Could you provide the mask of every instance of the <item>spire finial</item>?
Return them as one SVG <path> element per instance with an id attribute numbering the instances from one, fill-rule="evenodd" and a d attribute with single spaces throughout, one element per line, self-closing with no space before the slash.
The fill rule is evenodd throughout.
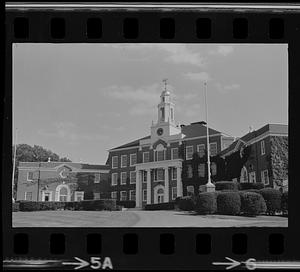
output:
<path id="1" fill-rule="evenodd" d="M 167 83 L 168 79 L 166 78 L 162 80 L 164 82 L 165 92 L 167 89 Z"/>

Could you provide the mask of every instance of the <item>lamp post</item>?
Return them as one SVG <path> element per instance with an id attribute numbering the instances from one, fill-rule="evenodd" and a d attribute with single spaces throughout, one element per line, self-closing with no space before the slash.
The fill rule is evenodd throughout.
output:
<path id="1" fill-rule="evenodd" d="M 37 203 L 39 201 L 39 197 L 40 185 L 40 174 L 41 162 L 39 162 L 39 167 L 38 172 L 39 172 L 38 176 L 37 187 Z"/>

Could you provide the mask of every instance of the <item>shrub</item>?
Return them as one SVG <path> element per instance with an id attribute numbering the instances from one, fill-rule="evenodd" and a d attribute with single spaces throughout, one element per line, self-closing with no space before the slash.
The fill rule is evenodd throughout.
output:
<path id="1" fill-rule="evenodd" d="M 281 198 L 281 209 L 284 215 L 287 215 L 288 213 L 288 192 L 286 191 L 287 192 L 283 192 Z"/>
<path id="2" fill-rule="evenodd" d="M 258 189 L 247 189 L 249 190 L 244 190 L 240 191 L 241 193 L 246 192 L 252 192 L 260 194 L 260 190 Z"/>
<path id="3" fill-rule="evenodd" d="M 264 188 L 264 184 L 262 183 L 240 183 L 240 190 L 244 190 L 255 189 L 259 190 Z"/>
<path id="4" fill-rule="evenodd" d="M 180 198 L 178 204 L 178 208 L 181 210 L 187 211 L 191 211 L 195 209 L 195 197 L 193 196 L 185 196 Z"/>
<path id="5" fill-rule="evenodd" d="M 239 184 L 235 182 L 229 181 L 220 181 L 215 183 L 216 188 L 214 188 L 218 191 L 227 190 L 235 191 L 238 191 L 239 187 Z"/>
<path id="6" fill-rule="evenodd" d="M 131 200 L 127 201 L 116 201 L 116 203 L 117 205 L 122 206 L 126 208 L 135 208 L 136 204 L 136 202 Z"/>
<path id="7" fill-rule="evenodd" d="M 26 201 L 20 201 L 19 204 L 20 211 L 35 211 L 39 210 L 39 206 L 40 206 L 38 202 Z"/>
<path id="8" fill-rule="evenodd" d="M 241 211 L 244 215 L 251 216 L 255 216 L 262 213 L 265 213 L 267 208 L 266 205 L 265 201 L 261 194 L 254 192 L 249 192 L 243 191 L 240 193 L 241 201 Z"/>
<path id="9" fill-rule="evenodd" d="M 217 198 L 217 212 L 220 214 L 234 215 L 238 215 L 240 212 L 241 205 L 241 201 L 240 196 L 238 192 L 231 192 L 227 191 L 229 192 L 222 192 L 218 193 Z"/>
<path id="10" fill-rule="evenodd" d="M 175 202 L 167 202 L 165 203 L 149 204 L 145 205 L 145 210 L 174 210 L 175 208 Z"/>
<path id="11" fill-rule="evenodd" d="M 195 211 L 199 214 L 212 214 L 216 212 L 217 210 L 217 194 L 214 192 L 204 192 L 199 194 L 196 200 L 195 209 Z"/>
<path id="12" fill-rule="evenodd" d="M 116 200 L 112 199 L 102 199 L 100 200 L 84 200 L 79 203 L 81 204 L 79 204 L 82 210 L 116 210 Z"/>
<path id="13" fill-rule="evenodd" d="M 260 192 L 264 199 L 266 203 L 267 209 L 267 213 L 270 215 L 274 215 L 276 211 L 277 212 L 281 210 L 281 192 L 278 190 L 271 188 L 263 188 L 265 189 L 261 189 Z"/>
<path id="14" fill-rule="evenodd" d="M 12 203 L 12 211 L 15 212 L 16 212 L 20 210 L 19 204 L 20 206 L 20 204 L 16 202 L 17 203 Z"/>

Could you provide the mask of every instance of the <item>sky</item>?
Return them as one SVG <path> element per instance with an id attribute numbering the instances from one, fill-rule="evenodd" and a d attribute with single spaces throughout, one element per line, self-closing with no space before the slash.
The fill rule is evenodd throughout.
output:
<path id="1" fill-rule="evenodd" d="M 175 117 L 177 123 L 184 124 L 205 120 L 204 81 L 207 81 L 208 122 L 210 127 L 236 137 L 242 136 L 248 132 L 250 126 L 256 130 L 268 123 L 288 124 L 288 44 L 169 44 L 165 43 L 155 44 L 87 44 L 14 43 L 13 48 L 13 130 L 17 129 L 17 143 L 25 143 L 31 145 L 40 145 L 62 156 L 66 156 L 75 162 L 105 164 L 109 149 L 148 135 L 152 121 L 157 122 L 157 108 L 164 85 L 162 80 L 168 78 L 168 85 L 175 107 Z"/>

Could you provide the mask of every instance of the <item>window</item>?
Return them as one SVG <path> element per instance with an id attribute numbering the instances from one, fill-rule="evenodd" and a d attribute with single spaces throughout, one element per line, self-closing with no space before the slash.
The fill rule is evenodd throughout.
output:
<path id="1" fill-rule="evenodd" d="M 264 155 L 265 153 L 265 143 L 263 139 L 261 142 L 261 155 Z"/>
<path id="2" fill-rule="evenodd" d="M 205 177 L 205 164 L 204 163 L 200 163 L 198 166 L 198 176 L 201 177 Z"/>
<path id="3" fill-rule="evenodd" d="M 127 155 L 121 155 L 121 166 L 122 168 L 127 167 Z"/>
<path id="4" fill-rule="evenodd" d="M 211 175 L 214 176 L 217 174 L 217 166 L 215 162 L 212 162 L 210 166 L 211 168 Z"/>
<path id="5" fill-rule="evenodd" d="M 75 201 L 82 201 L 84 198 L 84 192 L 80 191 L 76 191 L 74 197 L 75 195 L 74 199 L 75 197 Z"/>
<path id="6" fill-rule="evenodd" d="M 100 183 L 100 173 L 96 173 L 94 177 L 94 183 Z"/>
<path id="7" fill-rule="evenodd" d="M 147 201 L 147 191 L 145 188 L 143 191 L 142 201 Z"/>
<path id="8" fill-rule="evenodd" d="M 33 181 L 33 172 L 28 172 L 27 175 L 27 181 Z"/>
<path id="9" fill-rule="evenodd" d="M 173 107 L 172 109 L 171 107 L 171 119 L 173 122 L 174 118 Z"/>
<path id="10" fill-rule="evenodd" d="M 95 200 L 99 200 L 100 198 L 100 192 L 94 192 L 94 198 Z"/>
<path id="11" fill-rule="evenodd" d="M 121 185 L 125 185 L 126 184 L 127 174 L 126 172 L 121 172 Z"/>
<path id="12" fill-rule="evenodd" d="M 130 193 L 129 198 L 130 196 L 130 200 L 135 201 L 136 199 L 136 191 L 134 190 L 130 190 L 129 193 Z"/>
<path id="13" fill-rule="evenodd" d="M 173 167 L 171 169 L 171 179 L 173 180 L 177 180 L 177 168 Z"/>
<path id="14" fill-rule="evenodd" d="M 177 195 L 177 187 L 172 187 L 172 200 L 176 199 Z"/>
<path id="15" fill-rule="evenodd" d="M 197 146 L 197 152 L 199 157 L 201 158 L 205 156 L 205 144 L 200 144 L 198 145 Z"/>
<path id="16" fill-rule="evenodd" d="M 143 183 L 147 183 L 147 171 L 142 171 L 142 179 Z"/>
<path id="17" fill-rule="evenodd" d="M 254 172 L 250 172 L 249 175 L 249 182 L 251 183 L 255 183 L 256 181 L 256 173 L 253 171 Z"/>
<path id="18" fill-rule="evenodd" d="M 32 200 L 32 192 L 25 192 L 25 200 Z"/>
<path id="19" fill-rule="evenodd" d="M 161 110 L 161 120 L 163 121 L 165 117 L 165 112 L 163 107 L 159 110 Z"/>
<path id="20" fill-rule="evenodd" d="M 119 184 L 118 183 L 117 179 L 118 181 L 118 173 L 113 173 L 112 176 L 112 186 Z"/>
<path id="21" fill-rule="evenodd" d="M 192 178 L 193 176 L 193 170 L 191 165 L 188 165 L 187 168 L 187 176 L 188 178 Z"/>
<path id="22" fill-rule="evenodd" d="M 191 195 L 194 194 L 194 186 L 193 185 L 189 185 L 188 187 L 187 185 L 187 195 Z"/>
<path id="23" fill-rule="evenodd" d="M 269 179 L 268 170 L 265 170 L 261 171 L 261 179 L 264 184 L 265 185 L 269 185 Z"/>
<path id="24" fill-rule="evenodd" d="M 193 146 L 187 146 L 186 149 L 186 160 L 189 160 L 193 158 L 193 154 L 194 150 L 193 152 Z"/>
<path id="25" fill-rule="evenodd" d="M 156 151 L 156 159 L 157 157 L 156 161 L 163 161 L 165 158 L 165 150 L 158 150 L 160 151 Z"/>
<path id="26" fill-rule="evenodd" d="M 137 155 L 135 154 L 130 154 L 130 166 L 132 166 L 136 164 L 137 162 Z"/>
<path id="27" fill-rule="evenodd" d="M 118 156 L 113 156 L 112 159 L 112 168 L 118 168 Z"/>
<path id="28" fill-rule="evenodd" d="M 130 174 L 130 184 L 135 184 L 136 182 L 136 172 L 135 171 L 131 171 Z"/>
<path id="29" fill-rule="evenodd" d="M 178 159 L 179 155 L 178 157 L 178 148 L 172 148 L 171 151 L 171 158 L 172 160 L 177 159 Z"/>
<path id="30" fill-rule="evenodd" d="M 154 181 L 164 181 L 164 169 L 158 168 L 160 169 L 155 169 L 154 172 Z"/>
<path id="31" fill-rule="evenodd" d="M 111 193 L 111 198 L 113 199 L 117 199 L 117 193 L 118 192 L 114 191 L 112 192 Z"/>
<path id="32" fill-rule="evenodd" d="M 149 162 L 149 152 L 143 152 L 143 163 L 145 163 Z"/>
<path id="33" fill-rule="evenodd" d="M 120 194 L 120 201 L 126 201 L 127 199 L 127 191 L 121 191 Z"/>
<path id="34" fill-rule="evenodd" d="M 217 153 L 217 143 L 210 143 L 210 156 L 215 156 Z"/>

